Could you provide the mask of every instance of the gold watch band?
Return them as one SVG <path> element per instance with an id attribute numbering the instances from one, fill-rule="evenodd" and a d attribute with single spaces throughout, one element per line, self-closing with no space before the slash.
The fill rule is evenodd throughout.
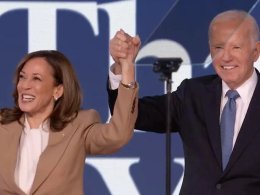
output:
<path id="1" fill-rule="evenodd" d="M 126 88 L 133 89 L 137 87 L 137 85 L 136 81 L 133 81 L 127 84 L 125 84 L 121 82 L 122 85 Z"/>

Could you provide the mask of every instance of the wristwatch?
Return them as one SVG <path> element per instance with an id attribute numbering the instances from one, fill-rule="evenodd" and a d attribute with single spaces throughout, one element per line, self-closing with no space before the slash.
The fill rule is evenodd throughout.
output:
<path id="1" fill-rule="evenodd" d="M 136 88 L 136 84 L 137 86 L 136 81 L 133 81 L 127 84 L 125 84 L 121 82 L 122 85 L 126 88 L 132 89 Z"/>

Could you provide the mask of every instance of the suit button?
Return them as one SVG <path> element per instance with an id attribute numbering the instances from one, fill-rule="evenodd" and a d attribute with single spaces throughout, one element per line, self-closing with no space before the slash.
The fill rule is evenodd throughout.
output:
<path id="1" fill-rule="evenodd" d="M 220 184 L 216 184 L 216 189 L 221 190 L 222 185 Z"/>

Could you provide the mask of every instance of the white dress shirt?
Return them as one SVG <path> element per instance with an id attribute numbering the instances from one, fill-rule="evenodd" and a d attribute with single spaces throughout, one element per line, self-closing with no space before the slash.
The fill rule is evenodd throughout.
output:
<path id="1" fill-rule="evenodd" d="M 37 166 L 40 156 L 47 146 L 49 137 L 49 122 L 47 121 L 42 124 L 41 124 L 39 128 L 31 129 L 27 120 L 26 115 L 25 117 L 25 121 L 24 128 L 21 135 L 20 142 L 20 147 L 18 151 L 17 162 L 15 172 L 15 181 L 18 186 L 28 195 L 30 191 L 33 183 L 36 172 Z"/>
<path id="2" fill-rule="evenodd" d="M 234 130 L 233 145 L 234 148 L 235 143 L 246 114 L 256 86 L 257 82 L 257 75 L 255 69 L 251 77 L 239 87 L 236 89 L 240 96 L 236 100 L 236 110 L 237 108 L 236 115 Z M 222 92 L 220 116 L 226 103 L 228 99 L 228 97 L 225 97 L 226 92 L 230 89 L 224 81 L 222 81 Z"/>

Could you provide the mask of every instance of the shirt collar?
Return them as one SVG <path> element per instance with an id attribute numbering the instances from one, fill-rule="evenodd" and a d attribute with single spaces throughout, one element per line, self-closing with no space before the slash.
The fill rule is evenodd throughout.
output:
<path id="1" fill-rule="evenodd" d="M 256 86 L 258 78 L 257 75 L 256 70 L 254 70 L 252 75 L 240 86 L 236 89 L 239 94 L 241 99 L 244 101 L 248 100 L 248 97 L 252 95 Z M 226 92 L 230 89 L 226 83 L 222 80 L 222 98 L 226 98 L 225 97 Z"/>
<path id="2" fill-rule="evenodd" d="M 50 127 L 50 123 L 48 118 L 47 120 L 43 121 L 38 128 L 33 128 L 33 129 L 37 129 L 45 131 L 45 132 L 49 132 Z M 27 119 L 27 115 L 25 114 L 24 128 L 24 132 L 27 133 L 32 129 L 30 126 Z"/>

